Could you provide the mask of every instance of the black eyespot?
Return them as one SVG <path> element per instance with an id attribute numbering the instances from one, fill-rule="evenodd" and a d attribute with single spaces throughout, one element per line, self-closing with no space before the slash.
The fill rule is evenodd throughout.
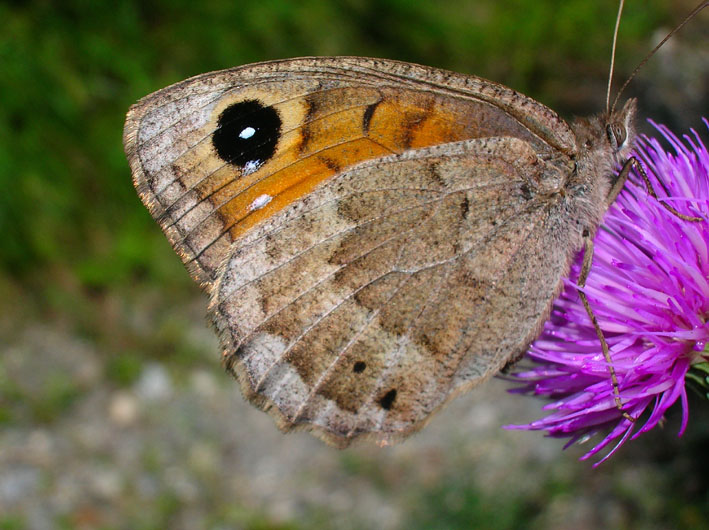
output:
<path id="1" fill-rule="evenodd" d="M 364 371 L 366 367 L 366 363 L 362 361 L 358 361 L 354 363 L 353 370 L 356 373 L 360 373 Z"/>
<path id="2" fill-rule="evenodd" d="M 253 171 L 273 156 L 281 133 L 282 121 L 276 109 L 265 105 L 255 100 L 248 100 L 228 106 L 219 116 L 217 127 L 212 137 L 212 143 L 219 157 L 226 162 L 240 167 L 247 170 Z"/>
<path id="3" fill-rule="evenodd" d="M 379 403 L 382 408 L 386 410 L 390 410 L 396 397 L 397 391 L 396 389 L 390 389 L 386 394 L 380 398 Z"/>

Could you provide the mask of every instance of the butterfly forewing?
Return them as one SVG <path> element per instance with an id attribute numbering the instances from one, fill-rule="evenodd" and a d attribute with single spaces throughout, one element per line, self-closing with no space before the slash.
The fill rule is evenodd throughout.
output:
<path id="1" fill-rule="evenodd" d="M 274 415 L 283 430 L 302 425 L 340 447 L 361 436 L 392 442 L 420 428 L 435 410 L 457 393 L 487 378 L 526 347 L 538 331 L 568 266 L 570 253 L 581 245 L 580 227 L 561 220 L 567 204 L 560 190 L 573 172 L 576 146 L 571 129 L 545 106 L 492 82 L 411 64 L 360 58 L 308 58 L 254 65 L 199 76 L 146 97 L 130 110 L 123 136 L 139 194 L 196 280 L 210 291 L 210 316 L 220 335 L 228 369 L 240 380 L 245 396 Z M 536 283 L 531 295 L 525 284 Z M 551 245 L 555 252 L 538 252 Z"/>
<path id="2" fill-rule="evenodd" d="M 199 76 L 150 95 L 132 108 L 126 121 L 125 142 L 137 189 L 195 279 L 209 287 L 233 242 L 242 239 L 254 226 L 286 206 L 307 196 L 319 183 L 363 161 L 418 148 L 472 138 L 506 136 L 524 139 L 538 152 L 554 157 L 557 149 L 572 153 L 574 146 L 570 130 L 552 111 L 528 98 L 496 84 L 450 72 L 390 61 L 355 58 L 311 58 L 260 64 Z"/>

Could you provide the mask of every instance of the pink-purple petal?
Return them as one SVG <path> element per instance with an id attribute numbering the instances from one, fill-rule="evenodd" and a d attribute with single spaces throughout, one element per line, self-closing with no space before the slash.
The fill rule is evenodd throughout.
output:
<path id="1" fill-rule="evenodd" d="M 615 392 L 594 330 L 579 299 L 574 281 L 567 280 L 541 336 L 530 348 L 528 355 L 536 364 L 533 368 L 513 375 L 519 385 L 514 393 L 529 393 L 554 399 L 543 408 L 549 415 L 531 423 L 507 428 L 545 430 L 551 437 L 568 437 L 570 444 L 584 441 L 597 434 L 606 434 L 582 459 L 590 458 L 604 450 L 609 450 L 597 464 L 606 460 L 626 442 L 655 427 L 671 406 L 679 400 L 682 411 L 681 435 L 689 421 L 685 376 L 709 339 L 709 228 L 706 222 L 685 221 L 673 215 L 647 193 L 639 176 L 633 175 L 616 202 L 610 209 L 596 238 L 593 266 L 585 290 L 609 344 L 624 410 L 639 420 L 633 423 L 624 418 L 615 403 Z M 636 154 L 662 201 L 689 215 L 706 215 L 709 211 L 709 153 L 695 130 L 681 140 L 664 126 L 653 123 L 661 136 L 671 145 L 674 152 L 665 152 L 656 138 L 641 138 Z M 578 277 L 580 256 L 572 270 L 571 278 Z"/>

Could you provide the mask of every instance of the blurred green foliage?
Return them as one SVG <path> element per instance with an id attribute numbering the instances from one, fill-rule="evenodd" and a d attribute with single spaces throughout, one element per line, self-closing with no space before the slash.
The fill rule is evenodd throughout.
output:
<path id="1" fill-rule="evenodd" d="M 616 3 L 548 0 L 499 2 L 368 0 L 290 2 L 281 0 L 192 2 L 183 0 L 150 2 L 129 1 L 110 3 L 75 0 L 2 3 L 0 8 L 3 30 L 0 40 L 0 93 L 3 101 L 0 110 L 0 182 L 3 192 L 0 196 L 0 266 L 15 279 L 45 287 L 62 272 L 88 289 L 101 289 L 141 279 L 171 282 L 176 270 L 166 242 L 135 196 L 121 144 L 123 120 L 129 105 L 150 92 L 194 74 L 250 62 L 299 55 L 375 55 L 429 64 L 494 78 L 554 106 L 573 107 L 579 98 L 559 97 L 569 71 L 578 77 L 604 76 Z M 629 5 L 624 19 L 622 57 L 646 49 L 644 38 L 667 14 L 660 1 Z"/>

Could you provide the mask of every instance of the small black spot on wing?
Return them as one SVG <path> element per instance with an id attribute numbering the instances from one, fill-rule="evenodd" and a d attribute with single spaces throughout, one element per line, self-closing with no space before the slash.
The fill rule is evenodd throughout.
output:
<path id="1" fill-rule="evenodd" d="M 282 121 L 277 110 L 271 106 L 267 106 L 256 100 L 246 100 L 229 106 L 219 115 L 217 127 L 212 137 L 212 143 L 219 157 L 226 162 L 243 168 L 256 167 L 270 159 L 273 155 L 281 135 Z"/>
<path id="2" fill-rule="evenodd" d="M 301 139 L 299 150 L 301 154 L 307 152 L 309 144 L 312 139 L 311 126 L 311 122 L 319 107 L 318 100 L 312 95 L 306 95 L 305 100 L 306 110 L 303 125 L 300 129 Z"/>
<path id="3" fill-rule="evenodd" d="M 470 210 L 470 204 L 469 200 L 467 196 L 464 196 L 463 200 L 462 200 L 460 205 L 461 213 L 461 217 L 466 219 Z"/>
<path id="4" fill-rule="evenodd" d="M 396 398 L 397 393 L 397 389 L 392 389 L 387 392 L 379 399 L 379 403 L 382 408 L 386 410 L 390 410 Z"/>
<path id="5" fill-rule="evenodd" d="M 353 371 L 356 373 L 362 373 L 366 368 L 366 363 L 363 361 L 358 361 L 354 363 L 353 367 Z"/>
<path id="6" fill-rule="evenodd" d="M 520 187 L 520 191 L 522 195 L 522 197 L 526 200 L 531 200 L 533 196 L 533 193 L 531 188 L 527 183 L 523 183 Z"/>
<path id="7" fill-rule="evenodd" d="M 374 102 L 376 103 L 368 105 L 364 112 L 362 125 L 362 129 L 365 136 L 368 134 L 372 118 L 375 111 L 377 107 L 381 101 Z"/>
<path id="8" fill-rule="evenodd" d="M 326 155 L 321 155 L 317 158 L 322 161 L 324 165 L 334 173 L 339 173 L 342 168 L 341 164 L 334 158 L 325 156 Z"/>

